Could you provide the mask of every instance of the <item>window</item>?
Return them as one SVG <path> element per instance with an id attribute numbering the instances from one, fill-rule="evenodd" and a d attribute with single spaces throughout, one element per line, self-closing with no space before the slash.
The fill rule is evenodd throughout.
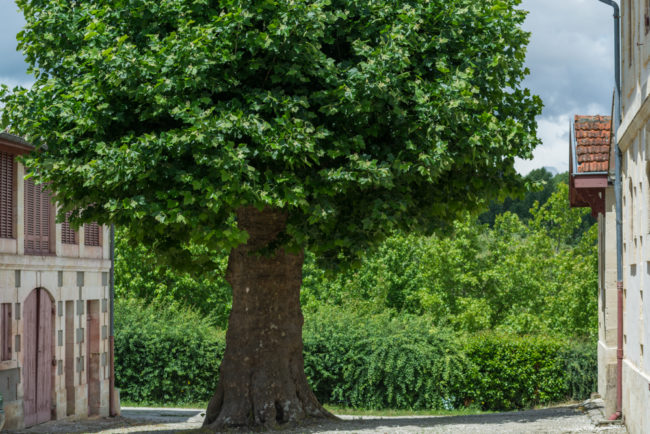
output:
<path id="1" fill-rule="evenodd" d="M 4 152 L 0 152 L 0 238 L 14 238 L 14 155 Z"/>
<path id="2" fill-rule="evenodd" d="M 62 224 L 61 238 L 61 242 L 65 244 L 78 244 L 78 238 L 77 231 L 73 230 L 68 221 L 68 217 L 72 213 L 68 212 L 64 221 Z"/>
<path id="3" fill-rule="evenodd" d="M 100 226 L 96 223 L 84 224 L 84 246 L 100 246 Z"/>
<path id="4" fill-rule="evenodd" d="M 12 359 L 12 350 L 11 346 L 12 336 L 12 303 L 1 303 L 0 308 L 0 360 L 4 361 Z"/>
<path id="5" fill-rule="evenodd" d="M 24 181 L 24 191 L 25 201 L 24 212 L 25 216 L 24 220 L 25 228 L 25 254 L 40 255 L 50 254 L 51 250 L 50 241 L 51 216 L 50 207 L 50 196 L 48 192 L 44 190 L 43 185 L 36 185 L 31 178 Z"/>

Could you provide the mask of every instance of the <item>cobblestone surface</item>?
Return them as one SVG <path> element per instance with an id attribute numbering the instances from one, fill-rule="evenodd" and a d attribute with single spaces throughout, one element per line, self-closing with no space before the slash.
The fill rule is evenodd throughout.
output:
<path id="1" fill-rule="evenodd" d="M 580 405 L 563 406 L 537 410 L 465 416 L 446 416 L 366 417 L 340 416 L 341 421 L 331 421 L 298 427 L 288 430 L 279 429 L 272 432 L 303 433 L 479 433 L 483 434 L 522 433 L 592 433 L 623 434 L 627 433 L 624 427 L 603 422 L 599 404 L 591 402 Z M 78 421 L 68 420 L 50 422 L 13 433 L 153 433 L 202 432 L 200 428 L 205 413 L 201 409 L 122 408 L 122 416 L 114 418 L 97 418 Z"/>

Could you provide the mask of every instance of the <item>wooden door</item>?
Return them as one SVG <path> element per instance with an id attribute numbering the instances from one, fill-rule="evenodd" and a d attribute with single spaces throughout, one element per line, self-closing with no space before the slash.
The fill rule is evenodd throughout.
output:
<path id="1" fill-rule="evenodd" d="M 87 333 L 88 337 L 87 342 L 87 358 L 88 411 L 89 415 L 95 415 L 99 414 L 100 404 L 100 335 L 99 308 L 99 300 L 89 300 L 87 303 Z"/>
<path id="2" fill-rule="evenodd" d="M 53 340 L 52 317 L 52 301 L 45 290 L 39 288 L 32 291 L 24 303 L 24 340 L 23 371 L 24 391 L 23 402 L 25 427 L 51 420 L 52 366 L 52 344 Z"/>
<path id="3" fill-rule="evenodd" d="M 75 359 L 74 355 L 75 349 L 74 334 L 75 330 L 74 325 L 74 301 L 66 301 L 65 306 L 65 382 L 67 406 L 66 408 L 67 416 L 75 415 L 76 405 L 75 382 Z"/>

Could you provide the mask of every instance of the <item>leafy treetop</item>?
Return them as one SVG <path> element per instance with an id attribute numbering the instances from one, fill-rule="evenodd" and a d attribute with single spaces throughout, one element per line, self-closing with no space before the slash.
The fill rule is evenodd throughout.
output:
<path id="1" fill-rule="evenodd" d="M 0 90 L 0 101 L 5 104 L 2 121 L 41 150 L 25 160 L 43 182 L 50 182 L 64 211 L 73 211 L 72 223 L 95 220 L 123 225 L 135 239 L 182 263 L 188 246 L 195 246 L 193 254 L 231 248 L 247 238 L 237 229 L 233 211 L 244 205 L 278 207 L 288 214 L 286 245 L 296 248 L 306 246 L 325 259 L 353 255 L 396 229 L 431 230 L 456 217 L 463 209 L 480 209 L 490 200 L 523 188 L 523 181 L 513 168 L 514 157 L 529 157 L 537 142 L 535 116 L 540 113 L 541 101 L 521 87 L 528 34 L 520 28 L 526 12 L 515 8 L 521 0 L 314 0 L 306 1 L 284 0 L 17 0 L 27 22 L 18 39 L 36 81 L 31 89 Z"/>

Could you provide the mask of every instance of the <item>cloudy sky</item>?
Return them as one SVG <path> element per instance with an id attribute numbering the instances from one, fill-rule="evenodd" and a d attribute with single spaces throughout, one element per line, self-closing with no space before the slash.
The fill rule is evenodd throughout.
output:
<path id="1" fill-rule="evenodd" d="M 575 114 L 610 114 L 613 85 L 613 29 L 611 8 L 595 0 L 523 0 L 523 8 L 530 11 L 525 26 L 532 34 L 528 52 L 527 62 L 531 73 L 525 84 L 534 92 L 541 96 L 545 106 L 544 111 L 538 120 L 539 134 L 543 144 L 536 149 L 533 160 L 517 161 L 517 169 L 524 174 L 535 168 L 546 166 L 554 167 L 561 171 L 568 170 L 568 129 L 570 117 Z M 16 52 L 15 36 L 23 24 L 22 17 L 12 0 L 0 0 L 0 82 L 11 86 L 20 85 L 29 86 L 32 80 L 26 73 L 26 66 L 20 53 Z"/>

